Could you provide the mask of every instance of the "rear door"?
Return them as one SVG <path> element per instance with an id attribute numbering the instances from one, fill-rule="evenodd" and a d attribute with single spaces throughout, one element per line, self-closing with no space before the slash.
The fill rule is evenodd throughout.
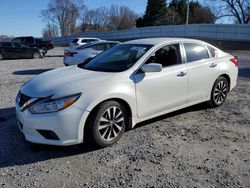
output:
<path id="1" fill-rule="evenodd" d="M 34 52 L 33 48 L 30 48 L 26 46 L 22 45 L 18 43 L 13 43 L 16 49 L 16 54 L 18 58 L 31 58 L 33 54 L 33 50 Z"/>
<path id="2" fill-rule="evenodd" d="M 167 45 L 157 50 L 146 62 L 146 64 L 151 63 L 161 63 L 163 68 L 161 72 L 143 73 L 145 72 L 140 71 L 135 74 L 134 77 L 136 84 L 136 96 L 137 100 L 138 116 L 142 118 L 168 110 L 182 105 L 187 102 L 187 90 L 188 78 L 186 64 L 182 63 L 181 53 L 181 49 L 179 43 L 175 44 Z"/>
<path id="3" fill-rule="evenodd" d="M 192 102 L 202 100 L 208 97 L 209 97 L 213 85 L 218 76 L 219 72 L 219 68 L 217 64 L 216 63 L 215 58 L 211 58 L 211 56 L 207 48 L 204 44 L 200 43 L 183 43 L 183 44 L 185 51 L 186 60 L 187 66 L 187 72 L 189 76 L 188 83 L 188 102 Z"/>

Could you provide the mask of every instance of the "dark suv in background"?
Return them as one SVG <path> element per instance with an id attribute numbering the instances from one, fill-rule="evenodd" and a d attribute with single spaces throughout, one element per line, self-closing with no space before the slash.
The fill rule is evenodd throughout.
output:
<path id="1" fill-rule="evenodd" d="M 47 51 L 54 48 L 54 45 L 52 40 L 44 40 L 39 38 L 35 38 L 31 36 L 26 36 L 22 37 L 17 37 L 12 39 L 11 41 L 16 43 L 20 43 L 20 44 L 31 47 L 35 47 L 39 49 L 42 54 L 43 52 L 44 56 L 47 52 Z"/>
<path id="2" fill-rule="evenodd" d="M 0 61 L 1 59 L 10 58 L 41 58 L 44 56 L 40 53 L 39 49 L 35 48 L 36 47 L 31 47 L 25 46 L 19 43 L 11 42 L 0 42 Z"/>

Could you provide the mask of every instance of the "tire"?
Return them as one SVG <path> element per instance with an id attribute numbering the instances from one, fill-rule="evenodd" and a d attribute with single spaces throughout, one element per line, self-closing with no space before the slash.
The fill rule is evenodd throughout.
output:
<path id="1" fill-rule="evenodd" d="M 87 141 L 89 141 L 95 145 L 95 146 L 102 147 L 106 147 L 111 145 L 117 142 L 121 137 L 125 130 L 128 118 L 127 112 L 125 107 L 120 103 L 115 101 L 107 101 L 102 103 L 92 112 L 89 120 L 87 123 L 86 132 L 89 134 L 85 134 L 87 137 Z"/>
<path id="2" fill-rule="evenodd" d="M 47 48 L 43 46 L 43 47 L 38 48 L 43 51 L 44 57 L 47 53 L 48 49 Z"/>
<path id="3" fill-rule="evenodd" d="M 38 52 L 34 52 L 33 55 L 33 59 L 37 59 L 42 57 L 40 53 Z"/>
<path id="4" fill-rule="evenodd" d="M 0 60 L 4 59 L 3 58 L 3 56 L 0 52 Z"/>
<path id="5" fill-rule="evenodd" d="M 219 77 L 215 82 L 212 89 L 211 94 L 210 101 L 207 103 L 212 107 L 216 107 L 220 106 L 225 102 L 229 89 L 229 84 L 226 78 L 223 77 Z"/>

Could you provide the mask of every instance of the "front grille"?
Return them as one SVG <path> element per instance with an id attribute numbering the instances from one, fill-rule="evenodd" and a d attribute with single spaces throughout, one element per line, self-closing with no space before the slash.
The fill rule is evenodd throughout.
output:
<path id="1" fill-rule="evenodd" d="M 20 96 L 19 105 L 21 107 L 29 100 L 33 97 L 30 97 L 23 94 L 20 92 Z"/>

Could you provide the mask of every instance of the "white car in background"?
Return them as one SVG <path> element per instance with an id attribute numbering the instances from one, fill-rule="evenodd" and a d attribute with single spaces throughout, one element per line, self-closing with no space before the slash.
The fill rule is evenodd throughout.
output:
<path id="1" fill-rule="evenodd" d="M 133 128 L 137 123 L 202 102 L 208 102 L 212 107 L 217 107 L 223 104 L 229 92 L 236 86 L 238 71 L 238 62 L 236 58 L 203 41 L 198 40 L 175 38 L 149 38 L 130 41 L 120 44 L 102 53 L 85 64 L 60 68 L 40 74 L 24 84 L 20 89 L 16 98 L 16 111 L 19 127 L 29 142 L 56 145 L 71 145 L 89 141 L 103 147 L 113 144 L 119 140 L 126 129 Z"/>
<path id="2" fill-rule="evenodd" d="M 79 47 L 77 46 L 83 45 L 88 43 L 97 41 L 101 41 L 101 39 L 97 38 L 75 38 L 70 44 L 70 48 Z"/>
<path id="3" fill-rule="evenodd" d="M 65 66 L 73 65 L 77 65 L 78 64 L 83 63 L 91 59 L 104 51 L 109 49 L 118 44 L 120 43 L 116 41 L 96 41 L 98 42 L 93 42 L 73 48 L 74 49 L 69 48 L 65 49 L 64 52 L 64 62 Z"/>

